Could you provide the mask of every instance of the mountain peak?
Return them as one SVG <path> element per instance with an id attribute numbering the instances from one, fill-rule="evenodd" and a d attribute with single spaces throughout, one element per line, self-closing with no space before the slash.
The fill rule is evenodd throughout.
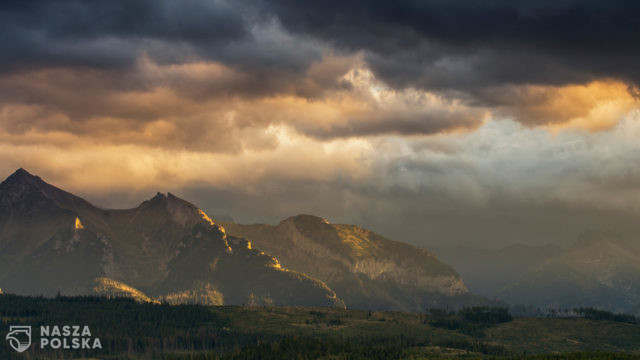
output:
<path id="1" fill-rule="evenodd" d="M 159 202 L 167 200 L 167 195 L 164 194 L 160 192 L 157 192 L 157 193 L 154 197 L 150 199 L 151 202 L 155 201 Z"/>
<path id="2" fill-rule="evenodd" d="M 159 192 L 152 198 L 142 203 L 139 208 L 144 209 L 164 209 L 169 213 L 174 221 L 184 226 L 198 222 L 204 221 L 205 222 L 212 226 L 218 226 L 223 233 L 224 229 L 220 226 L 215 224 L 213 220 L 202 210 L 193 204 L 176 196 L 169 192 L 165 195 L 164 193 Z"/>
<path id="3" fill-rule="evenodd" d="M 149 204 L 154 205 L 168 206 L 169 204 L 176 205 L 180 205 L 185 206 L 191 208 L 196 208 L 196 206 L 187 201 L 180 198 L 176 196 L 169 192 L 166 194 L 158 192 L 155 196 L 144 202 Z"/>
<path id="4" fill-rule="evenodd" d="M 12 174 L 8 177 L 6 179 L 2 184 L 30 184 L 35 185 L 33 184 L 44 183 L 40 177 L 33 175 L 23 168 L 19 168 Z"/>
<path id="5" fill-rule="evenodd" d="M 28 171 L 23 168 L 19 168 L 12 174 L 15 175 L 23 175 L 34 176 L 28 172 Z"/>
<path id="6" fill-rule="evenodd" d="M 70 210 L 77 211 L 79 207 L 87 209 L 96 210 L 93 206 L 85 200 L 58 188 L 46 182 L 39 177 L 30 173 L 22 168 L 20 168 L 4 180 L 0 185 L 0 205 L 9 207 L 17 204 L 21 206 L 27 204 L 31 206 L 42 201 L 55 203 L 58 206 Z"/>
<path id="7" fill-rule="evenodd" d="M 22 199 L 28 194 L 43 194 L 37 196 L 43 196 L 48 198 L 50 190 L 47 184 L 40 178 L 31 174 L 22 168 L 20 168 L 4 180 L 0 185 L 0 204 L 7 205 L 22 201 Z"/>

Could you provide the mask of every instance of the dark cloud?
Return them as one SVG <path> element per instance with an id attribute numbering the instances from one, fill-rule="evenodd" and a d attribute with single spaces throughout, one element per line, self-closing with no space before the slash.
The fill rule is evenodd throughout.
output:
<path id="1" fill-rule="evenodd" d="M 237 2 L 222 0 L 191 0 L 181 1 L 165 0 L 107 1 L 52 0 L 27 2 L 4 2 L 0 10 L 0 72 L 61 67 L 74 68 L 78 67 L 122 70 L 121 76 L 130 76 L 127 72 L 136 66 L 140 58 L 144 56 L 159 64 L 178 64 L 200 61 L 221 62 L 268 84 L 274 82 L 273 77 L 280 77 L 292 83 L 292 75 L 303 75 L 311 64 L 322 59 L 323 48 L 283 32 L 265 16 L 257 15 L 255 7 Z"/>
<path id="2" fill-rule="evenodd" d="M 389 83 L 401 86 L 419 86 L 431 88 L 457 88 L 500 83 L 555 84 L 587 82 L 595 78 L 609 76 L 636 83 L 640 82 L 640 71 L 636 65 L 640 51 L 636 43 L 640 34 L 639 3 L 626 1 L 511 1 L 507 0 L 479 1 L 456 0 L 450 1 L 367 1 L 363 0 L 341 1 L 303 2 L 292 0 L 273 0 L 263 2 L 263 6 L 271 10 L 290 31 L 320 38 L 342 48 L 369 51 L 369 65 Z"/>
<path id="3" fill-rule="evenodd" d="M 348 52 L 366 51 L 367 63 L 381 79 L 396 87 L 415 86 L 431 89 L 463 90 L 497 84 L 551 84 L 582 83 L 604 77 L 612 77 L 638 84 L 640 71 L 636 65 L 640 54 L 636 41 L 640 36 L 639 3 L 627 1 L 520 1 L 498 0 L 480 2 L 464 0 L 394 1 L 336 0 L 305 2 L 292 0 L 234 1 L 171 0 L 106 1 L 53 0 L 49 1 L 9 1 L 0 6 L 0 69 L 41 66 L 76 66 L 109 67 L 132 66 L 143 51 L 159 63 L 180 63 L 192 57 L 218 61 L 241 68 L 257 77 L 265 77 L 265 70 L 282 69 L 304 73 L 312 63 L 323 57 L 319 48 L 308 44 L 315 40 Z M 275 18 L 289 33 L 269 32 L 269 23 Z"/>
<path id="4" fill-rule="evenodd" d="M 640 71 L 636 65 L 640 52 L 635 43 L 640 31 L 635 15 L 640 6 L 631 2 L 559 1 L 366 1 L 362 0 L 309 2 L 281 0 L 246 1 L 166 0 L 108 1 L 51 0 L 47 1 L 7 1 L 0 6 L 0 88 L 1 129 L 16 135 L 35 130 L 45 133 L 59 131 L 121 143 L 142 143 L 168 147 L 241 149 L 236 140 L 213 142 L 208 134 L 228 133 L 230 138 L 250 128 L 254 135 L 273 125 L 285 125 L 316 139 L 376 136 L 381 134 L 422 135 L 477 128 L 486 118 L 510 118 L 534 126 L 575 122 L 588 129 L 610 128 L 632 105 L 627 101 L 602 116 L 610 97 L 587 94 L 564 94 L 552 88 L 575 84 L 584 84 L 613 78 L 634 90 Z M 344 79 L 345 74 L 358 69 L 374 74 L 363 86 Z M 266 99 L 281 102 L 280 106 L 251 103 Z M 414 102 L 405 90 L 422 92 Z M 297 114 L 286 110 L 286 102 L 295 103 Z M 565 104 L 579 102 L 581 107 L 565 110 Z M 601 106 L 580 102 L 594 97 Z M 379 88 L 392 95 L 375 98 Z M 553 97 L 569 98 L 565 103 L 555 103 Z M 599 114 L 593 126 L 589 113 Z M 530 89 L 536 84 L 551 87 Z M 326 120 L 314 113 L 322 110 Z M 439 101 L 423 100 L 435 96 Z M 298 104 L 306 100 L 307 109 Z"/>
<path id="5" fill-rule="evenodd" d="M 230 108 L 211 109 L 217 104 L 226 104 L 234 98 L 251 99 L 273 96 L 290 95 L 314 98 L 340 85 L 338 80 L 349 68 L 349 64 L 323 66 L 327 60 L 326 48 L 283 32 L 275 23 L 257 19 L 253 9 L 238 2 L 194 0 L 182 1 L 94 1 L 55 0 L 26 2 L 4 2 L 0 7 L 0 108 L 5 112 L 0 127 L 13 133 L 23 133 L 27 131 L 63 131 L 94 136 L 101 141 L 108 141 L 124 132 L 130 133 L 121 141 L 133 142 L 141 137 L 130 134 L 143 132 L 148 124 L 155 121 L 169 121 L 184 134 L 167 141 L 162 136 L 152 141 L 156 144 L 172 144 L 190 147 L 197 143 L 210 143 L 209 139 L 194 141 L 193 137 L 202 138 L 202 134 L 214 131 L 232 133 L 236 124 L 229 124 L 224 115 Z M 266 127 L 273 121 L 257 121 Z M 23 112 L 25 106 L 32 108 Z"/>
<path id="6" fill-rule="evenodd" d="M 640 185 L 638 137 L 640 133 L 638 111 L 640 3 L 629 1 L 398 0 L 322 0 L 183 0 L 38 0 L 1 2 L 0 9 L 0 172 L 7 175 L 19 167 L 27 167 L 48 180 L 108 207 L 134 206 L 157 191 L 173 191 L 213 213 L 228 213 L 241 222 L 275 222 L 298 213 L 314 213 L 334 221 L 359 224 L 397 239 L 422 245 L 479 243 L 498 246 L 513 242 L 563 242 L 584 230 L 584 224 L 637 234 Z M 536 127 L 570 125 L 580 128 L 611 131 L 595 133 L 560 132 L 554 136 Z M 532 127 L 526 127 L 500 118 L 511 118 Z"/>
<path id="7" fill-rule="evenodd" d="M 141 51 L 147 51 L 155 55 L 159 60 L 170 61 L 184 60 L 186 54 L 180 44 L 186 44 L 196 49 L 216 47 L 247 37 L 247 26 L 239 11 L 221 1 L 210 2 L 197 0 L 181 1 L 156 1 L 152 0 L 118 1 L 99 0 L 90 2 L 74 0 L 55 0 L 51 1 L 16 1 L 4 2 L 0 8 L 0 46 L 3 50 L 0 54 L 0 65 L 2 69 L 63 66 L 120 67 L 134 64 Z M 171 43 L 174 47 L 166 47 L 165 43 Z"/>

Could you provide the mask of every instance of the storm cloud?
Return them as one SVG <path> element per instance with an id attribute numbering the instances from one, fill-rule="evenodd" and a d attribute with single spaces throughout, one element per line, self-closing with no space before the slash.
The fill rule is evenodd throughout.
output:
<path id="1" fill-rule="evenodd" d="M 478 242 L 495 245 L 512 242 L 523 233 L 530 242 L 558 241 L 582 230 L 583 223 L 624 228 L 633 233 L 640 179 L 636 168 L 639 108 L 640 4 L 627 1 L 385 1 L 197 0 L 115 1 L 44 0 L 2 2 L 0 14 L 0 175 L 21 167 L 107 207 L 133 206 L 156 191 L 173 191 L 214 213 L 230 214 L 242 222 L 274 222 L 295 213 L 310 212 L 337 222 L 353 222 L 417 244 Z"/>
<path id="2" fill-rule="evenodd" d="M 640 32 L 640 24 L 636 15 L 640 9 L 640 4 L 624 1 L 518 1 L 498 0 L 477 2 L 461 0 L 447 1 L 370 1 L 358 0 L 346 1 L 300 2 L 289 0 L 263 1 L 263 6 L 272 10 L 288 30 L 324 39 L 337 46 L 353 50 L 366 50 L 371 53 L 370 62 L 382 78 L 393 84 L 433 87 L 450 87 L 524 83 L 554 85 L 589 81 L 602 77 L 611 77 L 638 84 L 640 73 L 635 64 L 640 48 L 635 44 Z"/>
<path id="3" fill-rule="evenodd" d="M 0 101 L 8 105 L 34 105 L 38 114 L 48 110 L 76 122 L 92 122 L 108 113 L 118 127 L 139 131 L 141 126 L 160 119 L 168 110 L 163 97 L 153 96 L 160 91 L 176 94 L 183 103 L 211 103 L 236 99 L 291 97 L 321 102 L 347 92 L 354 84 L 344 78 L 350 71 L 369 71 L 373 80 L 394 92 L 421 91 L 424 98 L 436 97 L 458 105 L 457 109 L 429 109 L 433 102 L 415 104 L 427 110 L 391 112 L 371 106 L 372 113 L 346 114 L 344 120 L 331 125 L 309 126 L 310 119 L 295 127 L 306 135 L 316 137 L 337 137 L 399 133 L 433 134 L 443 131 L 477 128 L 490 112 L 494 117 L 507 117 L 531 126 L 572 122 L 576 118 L 559 111 L 539 110 L 550 106 L 530 87 L 541 87 L 537 92 L 562 92 L 565 86 L 589 86 L 596 82 L 614 82 L 627 87 L 627 96 L 637 100 L 638 70 L 636 64 L 639 50 L 635 43 L 640 31 L 635 15 L 639 6 L 628 2 L 562 1 L 522 2 L 500 1 L 479 2 L 459 1 L 348 1 L 304 2 L 280 0 L 264 1 L 95 1 L 56 0 L 29 2 L 5 2 L 0 10 L 1 35 L 0 82 L 7 91 L 0 95 Z M 112 100 L 129 93 L 146 98 L 144 106 L 135 106 Z M 263 121 L 266 126 L 282 121 L 275 117 Z M 221 119 L 223 114 L 209 116 Z"/>

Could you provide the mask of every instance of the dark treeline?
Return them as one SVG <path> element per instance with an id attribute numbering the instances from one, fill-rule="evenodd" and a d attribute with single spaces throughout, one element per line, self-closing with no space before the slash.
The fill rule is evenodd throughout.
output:
<path id="1" fill-rule="evenodd" d="M 421 350 L 423 346 L 435 346 L 473 352 L 480 355 L 504 358 L 509 355 L 502 346 L 491 345 L 480 341 L 472 341 L 460 339 L 446 339 L 430 342 L 416 342 L 412 339 L 402 336 L 378 338 L 365 337 L 344 339 L 337 337 L 318 338 L 295 336 L 288 336 L 275 341 L 250 344 L 222 355 L 211 353 L 180 355 L 174 354 L 163 357 L 163 359 L 180 360 L 184 359 L 195 360 L 211 360 L 215 359 L 226 360 L 255 359 L 267 360 L 288 359 L 317 359 L 321 358 L 340 359 L 378 359 L 382 360 L 391 359 L 422 358 L 430 355 Z"/>
<path id="2" fill-rule="evenodd" d="M 578 316 L 594 320 L 603 320 L 619 322 L 627 323 L 636 324 L 640 323 L 639 319 L 633 315 L 627 314 L 615 314 L 612 312 L 591 308 L 578 308 L 573 310 Z"/>
<path id="3" fill-rule="evenodd" d="M 374 332 L 360 330 L 348 334 L 335 331 L 298 333 L 296 326 L 287 332 L 255 332 L 253 327 L 236 327 L 233 322 L 247 314 L 269 314 L 269 308 L 211 307 L 196 305 L 175 305 L 139 303 L 125 298 L 110 299 L 99 297 L 63 297 L 49 298 L 0 295 L 0 341 L 4 340 L 10 325 L 31 325 L 33 329 L 32 346 L 23 354 L 18 354 L 7 346 L 0 346 L 0 359 L 80 358 L 125 359 L 207 360 L 212 359 L 230 360 L 241 359 L 315 359 L 320 358 L 343 359 L 377 359 L 440 358 L 425 348 L 453 349 L 463 354 L 468 352 L 477 357 L 507 359 L 513 356 L 504 346 L 484 340 L 483 330 L 513 320 L 506 308 L 479 307 L 465 308 L 455 312 L 432 309 L 419 321 L 417 313 L 413 330 L 409 330 L 393 318 L 385 319 L 386 314 L 376 314 L 354 311 L 327 311 L 320 309 L 300 309 L 294 314 L 307 316 L 307 321 L 300 322 L 307 326 L 332 329 L 348 323 L 355 316 L 362 316 L 362 320 L 379 324 Z M 39 348 L 39 325 L 59 326 L 70 325 L 90 326 L 92 337 L 100 338 L 102 346 L 101 350 L 55 350 Z M 632 359 L 623 354 L 580 353 L 561 357 L 534 357 L 541 360 L 546 359 Z M 576 309 L 582 316 L 596 320 L 620 321 L 615 315 L 590 309 Z M 433 326 L 454 331 L 445 333 L 439 328 L 435 333 Z"/>
<path id="4" fill-rule="evenodd" d="M 526 356 L 526 359 L 535 360 L 636 360 L 640 359 L 640 355 L 635 354 L 621 353 L 615 353 L 599 352 L 579 352 L 556 354 L 549 354 L 530 356 Z"/>
<path id="5" fill-rule="evenodd" d="M 218 314 L 224 312 L 224 306 L 215 311 L 208 307 L 197 305 L 176 305 L 138 303 L 132 300 L 123 298 L 109 299 L 95 296 L 46 298 L 2 295 L 0 299 L 1 337 L 6 336 L 10 325 L 31 325 L 33 329 L 32 346 L 21 356 L 7 346 L 0 347 L 0 359 L 46 358 L 81 358 L 85 357 L 147 359 L 278 359 L 282 358 L 313 359 L 321 357 L 331 357 L 355 359 L 393 359 L 406 358 L 425 346 L 438 346 L 470 351 L 490 355 L 504 355 L 504 347 L 486 344 L 479 340 L 442 337 L 436 338 L 398 334 L 373 336 L 366 333 L 346 338 L 337 335 L 301 336 L 241 332 L 234 330 L 230 320 Z M 90 326 L 92 337 L 100 338 L 102 346 L 101 350 L 56 350 L 39 348 L 39 325 L 59 326 L 70 325 Z M 341 319 L 326 319 L 324 313 L 311 310 L 310 315 L 320 323 L 325 323 L 330 326 L 342 325 Z M 470 313 L 469 317 L 481 322 L 486 319 Z"/>
<path id="6" fill-rule="evenodd" d="M 31 325 L 33 329 L 33 344 L 26 354 L 32 357 L 56 355 L 62 352 L 58 350 L 40 350 L 39 345 L 39 329 L 41 325 L 57 326 L 72 325 L 89 326 L 93 336 L 101 340 L 102 350 L 65 350 L 65 353 L 78 357 L 83 357 L 110 354 L 146 354 L 150 357 L 156 353 L 183 350 L 214 350 L 223 352 L 235 349 L 239 344 L 257 341 L 256 337 L 245 334 L 234 333 L 226 329 L 228 321 L 203 306 L 191 305 L 180 305 L 176 306 L 138 303 L 133 300 L 124 298 L 112 299 L 91 296 L 83 297 L 62 297 L 50 298 L 4 295 L 0 297 L 0 317 L 2 321 L 2 330 L 0 334 L 3 340 L 11 325 Z M 3 345 L 0 349 L 0 358 L 11 358 L 16 352 Z"/>
<path id="7" fill-rule="evenodd" d="M 537 317 L 560 318 L 574 318 L 578 317 L 596 320 L 604 320 L 628 323 L 640 323 L 640 318 L 631 314 L 623 313 L 614 313 L 611 311 L 599 309 L 591 307 L 571 308 L 542 308 L 531 306 L 516 305 L 510 308 L 510 312 L 517 317 Z"/>
<path id="8" fill-rule="evenodd" d="M 457 311 L 448 311 L 440 309 L 428 309 L 424 322 L 436 327 L 459 331 L 465 334 L 477 337 L 482 337 L 485 329 L 495 325 L 513 320 L 513 317 L 508 308 L 496 307 L 476 307 L 464 308 Z M 593 320 L 610 321 L 634 324 L 640 324 L 640 319 L 630 314 L 616 314 L 612 312 L 593 308 L 578 308 L 574 309 L 544 309 L 544 317 L 553 318 L 584 318 Z"/>
<path id="9" fill-rule="evenodd" d="M 457 330 L 465 334 L 481 337 L 483 336 L 483 330 L 497 324 L 512 321 L 513 318 L 507 308 L 495 307 L 488 307 L 483 306 L 479 307 L 462 308 L 456 312 L 452 311 L 447 311 L 440 309 L 429 309 L 424 321 L 433 326 L 443 328 L 450 330 Z"/>
<path id="10" fill-rule="evenodd" d="M 414 351 L 406 350 L 390 349 L 383 346 L 374 346 L 368 349 L 357 348 L 346 344 L 336 352 L 337 348 L 331 345 L 326 346 L 319 342 L 311 344 L 307 341 L 293 338 L 291 342 L 287 341 L 262 345 L 245 347 L 237 352 L 221 357 L 213 353 L 172 355 L 161 358 L 165 360 L 241 360 L 250 359 L 273 360 L 287 359 L 308 360 L 321 358 L 334 359 L 364 360 L 371 359 L 418 359 L 449 360 L 453 358 L 503 360 L 636 360 L 640 359 L 640 355 L 625 353 L 615 353 L 595 351 L 589 352 L 577 352 L 554 354 L 528 355 L 506 355 L 502 356 L 488 355 L 483 356 L 473 355 L 464 355 L 460 357 L 454 357 L 436 354 L 418 354 Z"/>

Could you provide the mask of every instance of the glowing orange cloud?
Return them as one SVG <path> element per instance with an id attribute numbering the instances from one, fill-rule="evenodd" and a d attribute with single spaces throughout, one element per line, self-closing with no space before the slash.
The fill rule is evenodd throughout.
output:
<path id="1" fill-rule="evenodd" d="M 625 115 L 640 107 L 640 102 L 631 92 L 629 86 L 619 81 L 609 80 L 600 80 L 584 85 L 570 85 L 557 87 L 551 86 L 525 86 L 509 89 L 505 96 L 513 96 L 514 101 L 502 110 L 514 116 L 517 121 L 528 125 L 543 126 L 555 132 L 564 129 L 583 129 L 591 132 L 608 130 L 615 126 Z"/>

